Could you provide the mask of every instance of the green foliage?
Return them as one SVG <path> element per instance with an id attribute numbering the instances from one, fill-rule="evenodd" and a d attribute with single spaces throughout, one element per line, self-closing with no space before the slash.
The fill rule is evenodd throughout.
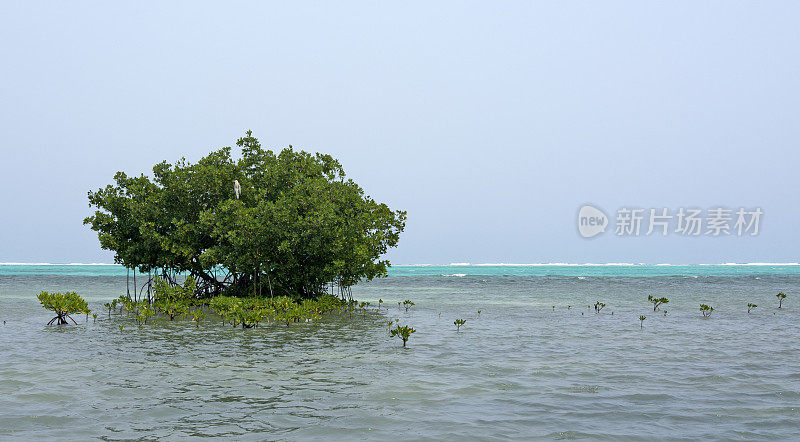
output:
<path id="1" fill-rule="evenodd" d="M 646 318 L 646 316 L 645 315 L 641 315 L 639 316 L 640 324 L 640 329 L 643 328 L 643 322 Z"/>
<path id="2" fill-rule="evenodd" d="M 184 314 L 188 311 L 192 297 L 196 289 L 196 283 L 193 277 L 189 276 L 184 282 L 183 286 L 170 284 L 167 280 L 160 278 L 155 278 L 153 285 L 154 295 L 154 299 L 153 306 L 158 310 L 166 314 L 172 321 L 176 317 Z"/>
<path id="3" fill-rule="evenodd" d="M 787 296 L 783 293 L 781 292 L 776 295 L 776 296 L 779 300 L 779 309 L 782 308 L 782 302 L 786 297 Z"/>
<path id="4" fill-rule="evenodd" d="M 654 312 L 658 310 L 660 305 L 665 304 L 666 304 L 670 301 L 665 297 L 656 298 L 652 295 L 648 295 L 648 301 L 652 303 L 653 303 L 654 307 L 653 310 Z"/>
<path id="5" fill-rule="evenodd" d="M 46 291 L 42 291 L 37 297 L 42 306 L 46 309 L 54 312 L 57 315 L 47 323 L 49 325 L 55 322 L 58 324 L 67 324 L 67 319 L 71 320 L 76 324 L 75 320 L 69 315 L 77 313 L 86 313 L 88 316 L 89 309 L 87 304 L 76 292 L 56 293 L 50 293 Z"/>
<path id="6" fill-rule="evenodd" d="M 409 300 L 405 300 L 402 302 L 403 308 L 404 306 L 406 313 L 413 305 L 414 307 L 415 303 Z"/>
<path id="7" fill-rule="evenodd" d="M 714 308 L 710 306 L 705 304 L 701 304 L 700 306 L 700 310 L 704 317 L 710 317 L 711 314 L 714 310 Z"/>
<path id="8" fill-rule="evenodd" d="M 144 272 L 161 269 L 170 272 L 187 272 L 198 281 L 198 291 L 208 294 L 259 295 L 262 291 L 311 299 L 323 293 L 328 282 L 336 282 L 341 287 L 348 287 L 360 281 L 386 276 L 389 262 L 379 258 L 391 247 L 396 246 L 405 225 L 406 214 L 374 201 L 353 180 L 347 179 L 340 163 L 329 155 L 308 153 L 287 148 L 277 153 L 264 149 L 250 131 L 236 142 L 243 155 L 234 161 L 230 146 L 214 151 L 194 164 L 182 159 L 172 165 L 165 162 L 154 165 L 152 179 L 144 175 L 133 177 L 119 171 L 114 178 L 115 183 L 88 194 L 90 205 L 98 210 L 83 221 L 97 232 L 101 247 L 115 252 L 115 262 Z M 242 193 L 238 200 L 234 194 L 234 180 L 241 184 Z M 224 274 L 221 279 L 216 276 L 217 269 Z"/>
<path id="9" fill-rule="evenodd" d="M 245 298 L 225 296 L 214 297 L 209 304 L 210 308 L 223 318 L 224 322 L 228 323 L 234 327 L 240 326 L 246 328 L 256 327 L 263 322 L 285 322 L 288 327 L 293 322 L 316 322 L 326 313 L 346 310 L 349 306 L 342 300 L 334 296 L 328 294 L 320 296 L 313 300 L 307 299 L 296 301 L 288 297 L 258 298 Z"/>
<path id="10" fill-rule="evenodd" d="M 403 343 L 403 347 L 406 347 L 406 343 L 412 333 L 414 333 L 416 330 L 407 326 L 401 326 L 397 325 L 395 329 L 390 330 L 390 336 L 393 337 L 397 336 L 401 339 Z"/>
<path id="11" fill-rule="evenodd" d="M 138 307 L 136 317 L 137 321 L 141 324 L 146 324 L 148 319 L 154 315 L 155 315 L 155 311 L 153 307 L 148 305 L 145 301 L 140 301 Z"/>
<path id="12" fill-rule="evenodd" d="M 192 311 L 192 322 L 195 322 L 196 326 L 199 327 L 200 322 L 204 320 L 206 317 L 206 313 L 199 309 L 197 310 Z"/>
<path id="13" fill-rule="evenodd" d="M 747 305 L 748 311 L 747 309 L 748 313 L 752 312 L 750 311 L 758 306 L 757 305 L 752 303 L 748 303 Z"/>
<path id="14" fill-rule="evenodd" d="M 460 327 L 466 323 L 466 320 L 462 319 L 459 318 L 454 321 L 454 325 L 456 325 L 458 332 L 460 329 Z"/>

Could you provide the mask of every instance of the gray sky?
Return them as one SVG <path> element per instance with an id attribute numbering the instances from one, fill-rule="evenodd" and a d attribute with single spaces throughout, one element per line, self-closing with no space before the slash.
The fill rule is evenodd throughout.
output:
<path id="1" fill-rule="evenodd" d="M 216 5 L 193 2 L 4 2 L 0 3 L 0 135 L 0 262 L 111 262 L 111 254 L 100 250 L 95 234 L 81 224 L 89 210 L 85 192 L 108 184 L 116 170 L 139 174 L 161 160 L 196 159 L 252 129 L 264 145 L 327 152 L 340 159 L 348 173 L 376 199 L 409 211 L 408 225 L 399 247 L 388 255 L 395 263 L 504 262 L 607 262 L 690 263 L 798 261 L 800 206 L 796 195 L 800 132 L 799 4 L 795 2 L 348 2 L 220 2 Z M 761 234 L 753 238 L 615 237 L 613 229 L 589 241 L 576 234 L 577 208 L 589 201 L 613 216 L 619 207 L 762 207 Z"/>

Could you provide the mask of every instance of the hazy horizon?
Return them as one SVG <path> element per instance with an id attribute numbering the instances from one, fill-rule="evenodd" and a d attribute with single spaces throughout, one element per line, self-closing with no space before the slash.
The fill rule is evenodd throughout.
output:
<path id="1" fill-rule="evenodd" d="M 293 147 L 332 154 L 370 197 L 408 212 L 408 227 L 387 257 L 396 265 L 434 263 L 647 263 L 651 264 L 796 263 L 800 211 L 794 191 L 800 133 L 800 63 L 795 55 L 800 36 L 796 21 L 800 6 L 792 2 L 719 2 L 644 4 L 629 2 L 513 3 L 413 2 L 401 5 L 352 2 L 344 4 L 188 3 L 5 3 L 0 6 L 0 52 L 7 67 L 0 93 L 2 139 L 0 173 L 0 262 L 113 263 L 113 253 L 101 250 L 96 235 L 81 222 L 90 213 L 86 193 L 111 183 L 115 171 L 148 174 L 155 163 L 186 158 L 193 162 L 214 149 L 231 145 L 249 129 L 269 148 Z M 761 208 L 764 213 L 757 237 L 615 236 L 613 224 L 605 234 L 586 240 L 576 231 L 576 213 L 583 204 L 597 205 L 611 215 L 620 208 Z"/>

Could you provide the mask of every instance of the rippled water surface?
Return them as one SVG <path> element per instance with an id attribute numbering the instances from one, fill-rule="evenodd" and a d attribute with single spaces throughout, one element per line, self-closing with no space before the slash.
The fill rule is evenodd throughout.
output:
<path id="1" fill-rule="evenodd" d="M 543 270 L 396 270 L 390 278 L 356 286 L 353 296 L 362 301 L 386 300 L 381 311 L 330 316 L 318 324 L 273 325 L 246 330 L 224 326 L 212 315 L 198 328 L 185 320 L 161 321 L 138 328 L 128 316 L 101 313 L 96 322 L 80 317 L 78 326 L 45 326 L 51 316 L 34 299 L 40 290 L 77 290 L 95 310 L 125 291 L 125 277 L 115 273 L 10 271 L 7 265 L 0 272 L 0 382 L 0 439 L 34 440 L 57 437 L 76 439 L 143 439 L 221 436 L 248 439 L 584 439 L 702 439 L 795 439 L 800 437 L 800 292 L 800 276 L 795 269 L 752 269 L 741 272 L 684 269 L 598 273 L 597 269 Z M 417 329 L 404 350 L 399 340 L 388 336 L 386 322 L 396 319 Z M 669 297 L 667 316 L 648 307 L 647 294 Z M 716 308 L 709 320 L 702 318 L 698 309 L 701 302 Z M 599 299 L 608 305 L 599 315 L 586 307 Z M 396 302 L 409 298 L 417 304 L 407 314 Z M 781 290 L 789 295 L 779 311 L 775 294 Z M 453 323 L 457 317 L 468 321 L 458 333 Z M 760 306 L 748 315 L 748 301 Z M 648 316 L 641 329 L 638 315 Z"/>

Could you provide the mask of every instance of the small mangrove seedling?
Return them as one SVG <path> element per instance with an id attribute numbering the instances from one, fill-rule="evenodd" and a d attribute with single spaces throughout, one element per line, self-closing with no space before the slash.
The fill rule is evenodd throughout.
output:
<path id="1" fill-rule="evenodd" d="M 481 313 L 482 311 L 483 310 L 478 310 L 477 312 L 479 317 Z"/>
<path id="2" fill-rule="evenodd" d="M 599 301 L 597 301 L 594 306 L 595 312 L 598 313 L 606 306 L 606 304 Z"/>
<path id="3" fill-rule="evenodd" d="M 196 310 L 192 312 L 192 320 L 196 325 L 199 329 L 199 325 L 201 321 L 205 319 L 206 315 L 206 313 L 200 310 Z"/>
<path id="4" fill-rule="evenodd" d="M 752 312 L 750 311 L 758 306 L 756 304 L 748 303 L 747 306 L 747 312 L 750 313 Z"/>
<path id="5" fill-rule="evenodd" d="M 666 317 L 668 313 L 667 309 L 666 311 L 665 309 L 663 312 L 664 317 Z"/>
<path id="6" fill-rule="evenodd" d="M 553 304 L 552 308 L 553 312 L 555 310 L 555 306 Z"/>
<path id="7" fill-rule="evenodd" d="M 143 323 L 146 324 L 148 319 L 154 315 L 155 313 L 154 309 L 150 306 L 146 304 L 146 301 L 141 301 L 142 304 L 137 314 L 136 318 L 140 325 Z"/>
<path id="8" fill-rule="evenodd" d="M 570 310 L 571 309 L 571 305 L 568 305 L 568 310 Z"/>
<path id="9" fill-rule="evenodd" d="M 93 322 L 96 323 L 96 318 L 97 320 L 98 314 L 96 313 L 92 313 L 93 318 Z"/>
<path id="10" fill-rule="evenodd" d="M 654 312 L 658 310 L 660 305 L 665 304 L 666 304 L 670 301 L 665 297 L 656 298 L 652 295 L 648 295 L 648 301 L 652 303 L 653 303 L 654 308 L 653 309 Z"/>
<path id="11" fill-rule="evenodd" d="M 406 347 L 406 343 L 412 333 L 414 333 L 416 330 L 407 326 L 402 326 L 402 327 L 398 325 L 395 329 L 390 330 L 391 338 L 396 336 L 403 340 L 403 347 Z"/>
<path id="12" fill-rule="evenodd" d="M 439 312 L 438 315 L 439 318 L 441 318 L 441 312 Z"/>
<path id="13" fill-rule="evenodd" d="M 460 326 L 464 325 L 466 322 L 466 320 L 462 319 L 459 318 L 454 321 L 454 325 L 458 326 L 457 327 L 457 331 L 461 330 L 460 329 Z"/>
<path id="14" fill-rule="evenodd" d="M 108 314 L 110 318 L 112 308 L 112 304 L 110 303 L 105 303 L 104 306 L 105 307 L 108 309 Z"/>
<path id="15" fill-rule="evenodd" d="M 405 300 L 402 302 L 403 308 L 404 306 L 406 313 L 413 305 L 414 307 L 415 303 L 409 300 Z"/>
<path id="16" fill-rule="evenodd" d="M 714 308 L 710 306 L 705 304 L 701 304 L 700 306 L 700 310 L 704 317 L 710 317 L 711 314 L 714 310 Z"/>
<path id="17" fill-rule="evenodd" d="M 124 329 L 124 326 L 120 325 L 119 328 L 119 329 L 121 333 Z"/>
<path id="18" fill-rule="evenodd" d="M 60 293 L 50 293 L 46 291 L 42 291 L 37 298 L 45 309 L 52 311 L 57 315 L 46 324 L 50 325 L 55 322 L 60 325 L 67 324 L 67 319 L 72 320 L 73 323 L 77 325 L 77 322 L 69 315 L 77 313 L 82 313 L 89 310 L 86 301 L 74 292 Z"/>
<path id="19" fill-rule="evenodd" d="M 646 318 L 646 316 L 645 315 L 641 315 L 639 316 L 640 324 L 640 329 L 643 328 L 643 322 Z"/>
<path id="20" fill-rule="evenodd" d="M 381 307 L 381 303 L 382 305 L 383 301 L 382 299 L 379 299 L 378 304 L 378 309 L 382 308 Z"/>
<path id="21" fill-rule="evenodd" d="M 779 309 L 782 308 L 782 302 L 786 297 L 787 296 L 783 293 L 781 292 L 776 295 L 776 296 L 779 300 Z"/>

